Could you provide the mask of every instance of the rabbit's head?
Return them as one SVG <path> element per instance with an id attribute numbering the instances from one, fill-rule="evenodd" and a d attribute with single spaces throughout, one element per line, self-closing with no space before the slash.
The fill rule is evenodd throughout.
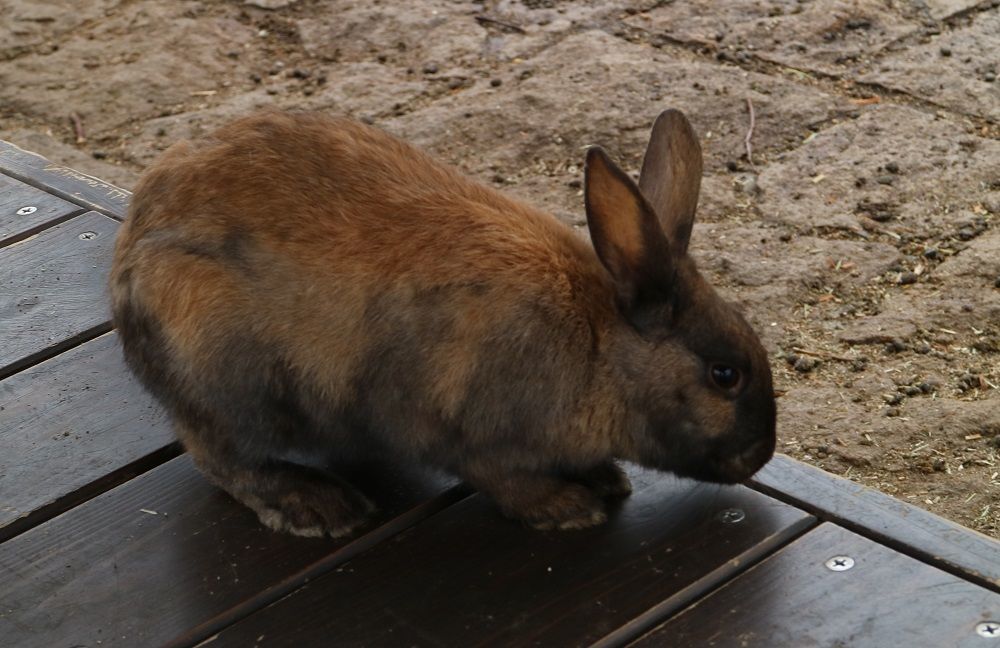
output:
<path id="1" fill-rule="evenodd" d="M 701 276 L 687 251 L 695 214 L 702 170 L 702 157 L 697 139 L 685 116 L 670 109 L 658 116 L 646 151 L 638 186 L 597 147 L 588 150 L 586 172 L 586 209 L 593 245 L 613 281 L 621 320 L 609 335 L 608 351 L 629 411 L 628 460 L 702 480 L 730 483 L 747 479 L 772 456 L 775 445 L 775 403 L 768 357 L 754 331 L 734 306 L 722 299 Z"/>

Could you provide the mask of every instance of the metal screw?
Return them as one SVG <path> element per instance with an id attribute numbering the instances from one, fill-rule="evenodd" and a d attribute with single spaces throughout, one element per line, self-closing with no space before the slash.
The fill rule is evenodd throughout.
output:
<path id="1" fill-rule="evenodd" d="M 978 624 L 976 627 L 977 634 L 983 637 L 992 638 L 1000 638 L 1000 622 L 987 621 Z"/>
<path id="2" fill-rule="evenodd" d="M 79 234 L 78 238 L 81 240 L 92 240 L 97 238 L 98 234 L 91 231 L 87 231 Z"/>
<path id="3" fill-rule="evenodd" d="M 718 517 L 723 523 L 730 524 L 738 523 L 745 519 L 745 514 L 741 509 L 733 508 L 726 509 L 721 512 Z"/>
<path id="4" fill-rule="evenodd" d="M 24 206 L 26 207 L 19 208 L 16 212 L 16 214 L 21 216 L 28 215 L 32 214 L 37 211 L 37 207 L 31 206 Z"/>
<path id="5" fill-rule="evenodd" d="M 845 571 L 850 569 L 854 566 L 855 562 L 853 558 L 846 556 L 835 556 L 826 561 L 825 566 L 832 571 Z"/>

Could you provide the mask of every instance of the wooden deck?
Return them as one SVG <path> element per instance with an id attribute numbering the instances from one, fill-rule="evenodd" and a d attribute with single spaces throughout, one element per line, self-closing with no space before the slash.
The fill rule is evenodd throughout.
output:
<path id="1" fill-rule="evenodd" d="M 718 487 L 631 468 L 635 491 L 600 529 L 541 533 L 504 519 L 487 499 L 449 477 L 379 465 L 355 467 L 355 481 L 380 504 L 379 517 L 353 538 L 305 539 L 274 533 L 260 526 L 252 513 L 206 482 L 172 440 L 166 418 L 126 372 L 109 320 L 104 289 L 114 237 L 127 206 L 128 192 L 0 142 L 0 646 L 290 645 L 347 646 L 599 645 L 604 646 L 1000 646 L 1000 543 L 879 493 L 778 455 L 748 486 Z"/>

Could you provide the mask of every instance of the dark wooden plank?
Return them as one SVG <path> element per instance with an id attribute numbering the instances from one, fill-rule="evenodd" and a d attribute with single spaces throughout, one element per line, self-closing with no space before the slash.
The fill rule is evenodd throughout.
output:
<path id="1" fill-rule="evenodd" d="M 840 478 L 782 455 L 777 455 L 752 480 L 753 486 L 763 492 L 811 512 L 821 519 L 832 521 L 912 556 L 1000 593 L 1000 542 L 887 495 L 845 479 Z"/>
<path id="2" fill-rule="evenodd" d="M 28 237 L 43 229 L 84 211 L 82 207 L 68 202 L 48 193 L 4 175 L 0 175 L 0 247 Z"/>
<path id="3" fill-rule="evenodd" d="M 224 625 L 233 608 L 263 606 L 295 587 L 461 497 L 465 492 L 448 487 L 454 482 L 436 476 L 370 468 L 354 480 L 381 506 L 381 513 L 366 535 L 341 540 L 302 538 L 273 532 L 261 526 L 252 512 L 206 482 L 184 455 L 0 545 L 0 632 L 4 645 L 68 646 L 125 645 L 160 645 L 199 626 L 210 632 L 213 625 Z"/>
<path id="4" fill-rule="evenodd" d="M 410 646 L 535 645 L 564 646 L 588 644 L 668 597 L 679 608 L 789 540 L 813 522 L 812 517 L 745 488 L 698 484 L 654 472 L 632 471 L 636 491 L 603 527 L 571 532 L 539 532 L 500 517 L 493 504 L 477 494 L 304 587 L 274 605 L 252 615 L 213 638 L 213 646 L 269 645 Z M 726 509 L 739 509 L 745 517 L 736 523 L 722 521 Z"/>
<path id="5" fill-rule="evenodd" d="M 0 511 L 0 542 L 15 535 L 177 454 L 169 448 L 173 440 L 166 417 L 125 368 L 115 334 L 109 333 L 10 377 L 0 382 Z"/>
<path id="6" fill-rule="evenodd" d="M 110 329 L 106 295 L 106 286 L 112 255 L 117 222 L 98 213 L 89 212 L 46 230 L 33 237 L 0 249 L 0 378 Z"/>
<path id="7" fill-rule="evenodd" d="M 876 648 L 891 646 L 959 647 L 997 645 L 977 635 L 976 625 L 989 620 L 1000 620 L 1000 595 L 918 561 L 837 526 L 827 523 L 812 531 L 632 644 L 637 648 L 666 646 L 745 647 L 798 646 Z M 853 558 L 854 566 L 846 571 L 830 571 L 824 563 L 837 555 Z"/>
<path id="8" fill-rule="evenodd" d="M 54 164 L 40 155 L 24 150 L 8 142 L 0 141 L 0 172 L 89 209 L 97 211 L 120 220 L 125 217 L 131 193 L 94 177 L 58 164 Z"/>

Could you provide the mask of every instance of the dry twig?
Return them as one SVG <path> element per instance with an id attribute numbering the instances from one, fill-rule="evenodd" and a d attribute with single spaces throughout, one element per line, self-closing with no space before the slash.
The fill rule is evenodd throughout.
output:
<path id="1" fill-rule="evenodd" d="M 525 35 L 526 32 L 524 28 L 518 25 L 500 20 L 484 15 L 476 15 L 475 20 L 480 23 L 491 24 L 511 30 Z"/>
<path id="2" fill-rule="evenodd" d="M 73 126 L 76 139 L 76 144 L 82 144 L 86 142 L 86 138 L 84 129 L 82 119 L 78 113 L 74 111 L 69 116 Z"/>
<path id="3" fill-rule="evenodd" d="M 747 96 L 746 101 L 748 109 L 750 122 L 748 130 L 744 140 L 747 160 L 749 165 L 752 169 L 756 170 L 752 160 L 752 150 L 751 139 L 753 135 L 755 126 L 755 111 L 751 99 Z"/>
<path id="4" fill-rule="evenodd" d="M 798 347 L 793 347 L 793 351 L 798 354 L 817 358 L 827 360 L 836 360 L 846 362 L 853 362 L 854 358 L 850 358 L 826 352 L 818 352 L 806 350 Z"/>

